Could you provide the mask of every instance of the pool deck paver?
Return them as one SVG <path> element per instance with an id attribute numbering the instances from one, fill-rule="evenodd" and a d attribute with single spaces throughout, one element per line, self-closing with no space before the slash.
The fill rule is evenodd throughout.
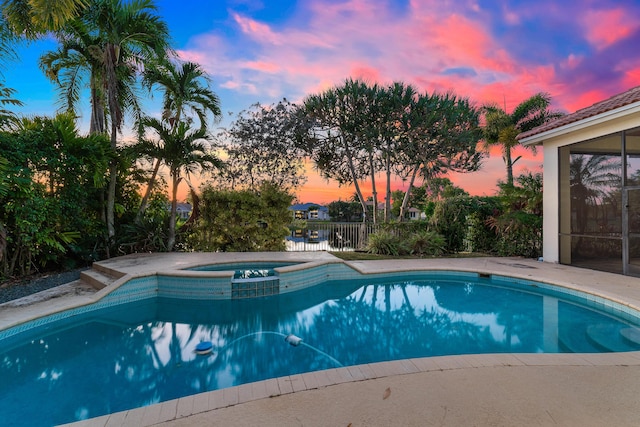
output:
<path id="1" fill-rule="evenodd" d="M 74 427 L 112 427 L 135 426 L 189 427 L 239 425 L 283 426 L 368 425 L 379 426 L 394 425 L 495 426 L 534 425 L 627 426 L 640 425 L 640 352 L 624 353 L 576 354 L 500 354 L 447 356 L 374 363 L 300 374 L 208 392 L 73 423 Z M 554 284 L 605 297 L 635 309 L 640 309 L 640 279 L 584 269 L 517 258 L 470 258 L 465 259 L 392 260 L 388 261 L 354 261 L 345 263 L 364 274 L 398 271 L 431 270 L 478 272 L 520 278 Z M 330 254 L 304 253 L 262 254 L 148 254 L 115 258 L 101 263 L 106 267 L 133 277 L 212 262 L 239 262 L 253 260 L 309 261 L 336 260 Z M 42 315 L 95 301 L 95 294 L 76 284 L 75 288 L 83 291 L 68 291 L 56 298 L 45 296 L 39 302 L 37 296 L 27 303 L 13 302 L 0 305 L 0 330 Z"/>

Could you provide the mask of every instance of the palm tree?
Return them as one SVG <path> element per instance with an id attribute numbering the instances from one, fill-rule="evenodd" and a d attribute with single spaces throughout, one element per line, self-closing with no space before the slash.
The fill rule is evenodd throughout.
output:
<path id="1" fill-rule="evenodd" d="M 10 129 L 18 123 L 18 118 L 14 112 L 4 107 L 8 106 L 21 106 L 22 102 L 14 98 L 15 90 L 6 86 L 0 82 L 0 130 L 6 130 Z"/>
<path id="2" fill-rule="evenodd" d="M 512 159 L 512 151 L 519 143 L 516 138 L 518 134 L 530 130 L 562 115 L 562 113 L 549 110 L 551 99 L 549 94 L 539 93 L 525 100 L 515 107 L 514 111 L 510 114 L 495 104 L 490 104 L 483 106 L 485 122 L 484 133 L 484 139 L 486 147 L 497 145 L 502 148 L 503 156 L 507 171 L 507 185 L 513 186 L 513 166 L 522 156 Z"/>
<path id="3" fill-rule="evenodd" d="M 203 172 L 222 167 L 223 163 L 219 158 L 209 152 L 208 146 L 210 139 L 206 129 L 202 127 L 194 131 L 186 121 L 177 122 L 172 127 L 167 127 L 167 122 L 152 118 L 146 118 L 142 120 L 143 126 L 155 133 L 158 138 L 158 142 L 145 141 L 145 145 L 155 151 L 155 156 L 167 165 L 172 184 L 171 207 L 168 242 L 167 247 L 170 252 L 175 245 L 176 227 L 177 191 L 184 174 L 187 179 L 194 173 L 199 170 Z"/>
<path id="4" fill-rule="evenodd" d="M 86 14 L 86 18 L 94 26 L 101 44 L 98 53 L 102 66 L 103 87 L 111 125 L 111 148 L 115 151 L 117 147 L 117 134 L 122 128 L 124 107 L 132 105 L 136 101 L 123 88 L 123 81 L 132 77 L 137 69 L 143 67 L 144 63 L 157 58 L 166 56 L 169 49 L 169 36 L 167 24 L 154 12 L 158 9 L 151 0 L 134 0 L 128 3 L 123 3 L 119 0 L 97 0 Z M 110 166 L 106 214 L 108 238 L 111 240 L 115 235 L 114 214 L 118 159 L 114 159 Z"/>
<path id="5" fill-rule="evenodd" d="M 163 91 L 163 110 L 162 117 L 172 129 L 182 121 L 188 110 L 193 111 L 199 119 L 201 128 L 206 129 L 208 117 L 210 113 L 215 120 L 221 117 L 220 101 L 217 95 L 210 89 L 208 77 L 200 65 L 192 62 L 187 62 L 179 64 L 166 60 L 144 71 L 144 80 L 149 89 L 156 85 L 160 86 Z M 137 220 L 140 220 L 148 205 L 148 200 L 152 191 L 162 161 L 157 159 L 137 215 Z"/>
<path id="6" fill-rule="evenodd" d="M 87 73 L 91 92 L 91 133 L 106 133 L 106 118 L 110 123 L 111 148 L 115 153 L 117 146 L 117 135 L 122 126 L 125 111 L 130 110 L 140 116 L 137 94 L 134 88 L 138 71 L 144 68 L 144 63 L 155 62 L 170 55 L 168 28 L 165 22 L 155 13 L 157 9 L 152 0 L 134 0 L 125 3 L 120 0 L 94 0 L 84 11 L 82 16 L 70 21 L 56 34 L 62 46 L 56 51 L 47 53 L 41 59 L 41 66 L 47 75 L 62 88 L 62 101 L 67 110 L 74 111 Z M 105 219 L 109 241 L 115 236 L 114 213 L 118 160 L 115 156 L 109 168 L 109 181 Z"/>
<path id="7" fill-rule="evenodd" d="M 104 94 L 104 83 L 100 48 L 101 42 L 96 34 L 91 32 L 86 23 L 79 20 L 73 20 L 62 30 L 57 32 L 56 36 L 60 45 L 57 50 L 43 54 L 40 59 L 40 67 L 48 78 L 60 89 L 60 97 L 59 101 L 63 109 L 69 112 L 77 113 L 80 94 L 87 82 L 90 89 L 90 102 L 91 106 L 90 129 L 91 134 L 105 133 L 106 109 Z"/>
<path id="8" fill-rule="evenodd" d="M 9 27 L 15 35 L 19 35 L 31 40 L 35 39 L 43 35 L 49 31 L 56 31 L 63 27 L 66 23 L 79 15 L 89 3 L 88 0 L 6 0 L 2 3 L 1 10 L 2 14 L 5 18 Z"/>

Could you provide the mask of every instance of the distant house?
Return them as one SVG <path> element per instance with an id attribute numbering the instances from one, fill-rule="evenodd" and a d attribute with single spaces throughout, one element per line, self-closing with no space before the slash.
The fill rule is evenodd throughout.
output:
<path id="1" fill-rule="evenodd" d="M 327 207 L 319 205 L 312 203 L 306 203 L 302 204 L 296 204 L 289 207 L 289 209 L 292 213 L 293 219 L 300 220 L 330 220 L 328 209 Z"/>
<path id="2" fill-rule="evenodd" d="M 189 218 L 192 212 L 192 205 L 188 203 L 178 203 L 176 213 L 178 218 L 180 218 L 186 220 Z"/>
<path id="3" fill-rule="evenodd" d="M 412 207 L 411 207 L 407 209 L 406 217 L 410 220 L 412 221 L 425 219 L 426 215 L 419 209 Z"/>

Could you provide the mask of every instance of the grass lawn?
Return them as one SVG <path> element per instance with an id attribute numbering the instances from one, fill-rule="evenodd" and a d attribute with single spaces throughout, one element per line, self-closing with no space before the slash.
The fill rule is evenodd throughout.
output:
<path id="1" fill-rule="evenodd" d="M 336 252 L 329 252 L 333 255 L 343 260 L 347 261 L 370 260 L 404 259 L 415 259 L 438 258 L 458 258 L 481 257 L 492 256 L 484 253 L 478 253 L 474 252 L 472 253 L 468 252 L 452 254 L 447 254 L 437 257 L 425 257 L 409 255 L 397 256 L 373 254 L 365 252 L 347 251 L 338 251 Z"/>

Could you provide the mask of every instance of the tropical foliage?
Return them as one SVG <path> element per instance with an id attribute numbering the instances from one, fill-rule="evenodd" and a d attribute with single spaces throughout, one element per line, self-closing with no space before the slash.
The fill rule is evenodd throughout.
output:
<path id="1" fill-rule="evenodd" d="M 166 122 L 151 118 L 146 118 L 141 122 L 145 128 L 152 130 L 157 139 L 148 141 L 146 145 L 151 147 L 158 157 L 158 161 L 166 164 L 169 170 L 169 175 L 171 179 L 171 202 L 167 250 L 172 251 L 175 244 L 176 236 L 176 216 L 178 187 L 184 177 L 187 181 L 195 172 L 206 172 L 222 166 L 222 162 L 216 155 L 211 152 L 206 129 L 202 127 L 196 130 L 192 130 L 187 122 L 181 121 L 169 128 Z"/>
<path id="2" fill-rule="evenodd" d="M 368 250 L 377 253 L 424 256 L 469 250 L 535 256 L 539 253 L 541 214 L 541 176 L 533 174 L 513 178 L 515 135 L 558 115 L 549 109 L 549 95 L 538 94 L 520 104 L 510 115 L 494 104 L 478 109 L 469 99 L 452 93 L 426 93 L 400 81 L 382 85 L 351 79 L 319 93 L 308 95 L 299 106 L 284 99 L 272 105 L 255 104 L 237 115 L 227 128 L 212 132 L 212 126 L 222 117 L 221 103 L 204 68 L 197 63 L 178 61 L 170 44 L 169 31 L 153 0 L 5 0 L 0 7 L 4 17 L 0 22 L 0 65 L 15 55 L 15 42 L 49 36 L 58 46 L 40 57 L 40 68 L 58 89 L 59 116 L 22 118 L 15 111 L 21 104 L 13 90 L 0 80 L 0 275 L 4 277 L 86 264 L 93 260 L 133 252 L 184 250 L 283 250 L 293 194 L 305 181 L 304 171 L 308 160 L 326 178 L 354 187 L 355 200 L 329 204 L 330 217 L 340 221 L 368 221 L 384 223 L 381 231 L 370 238 Z M 483 136 L 486 143 L 502 146 L 508 176 L 497 197 L 471 197 L 444 176 L 451 171 L 477 171 L 484 153 L 476 148 Z M 571 186 L 576 208 L 591 208 L 616 192 L 604 192 L 610 166 L 606 159 L 572 157 Z M 177 219 L 178 188 L 185 182 L 189 186 L 193 215 L 184 225 Z M 88 135 L 81 135 L 76 125 L 83 101 L 91 106 Z M 155 118 L 143 110 L 142 95 L 158 95 L 161 111 Z M 403 222 L 412 207 L 427 215 L 425 221 Z M 205 174 L 208 186 L 198 189 L 191 182 L 193 176 Z M 123 133 L 131 128 L 134 141 L 124 142 Z M 391 188 L 396 180 L 403 180 L 403 190 Z M 371 188 L 371 197 L 365 197 L 364 188 Z M 578 218 L 577 225 L 592 221 Z"/>
<path id="3" fill-rule="evenodd" d="M 220 170 L 214 181 L 215 185 L 230 189 L 256 189 L 264 183 L 270 183 L 289 191 L 294 191 L 305 183 L 304 168 L 304 157 L 295 146 L 296 131 L 299 124 L 296 106 L 285 99 L 274 105 L 266 106 L 255 104 L 248 110 L 242 111 L 228 129 L 223 129 L 217 134 L 218 145 L 224 149 L 228 160 L 225 168 Z"/>
<path id="4" fill-rule="evenodd" d="M 203 188 L 201 206 L 201 215 L 188 242 L 193 249 L 203 251 L 280 251 L 285 249 L 284 239 L 289 233 L 288 225 L 291 221 L 291 214 L 288 208 L 294 198 L 288 193 L 269 183 L 264 183 L 259 189 L 255 190 L 248 189 L 239 191 L 219 190 L 209 187 Z"/>
<path id="5" fill-rule="evenodd" d="M 0 218 L 2 241 L 0 256 L 0 273 L 4 276 L 18 274 L 22 275 L 54 265 L 71 265 L 87 263 L 99 256 L 104 231 L 98 195 L 105 183 L 104 176 L 112 155 L 107 139 L 103 136 L 81 137 L 78 133 L 72 116 L 62 115 L 53 119 L 38 117 L 22 121 L 20 130 L 11 133 L 5 132 L 0 134 L 0 150 L 5 157 L 3 186 L 5 191 L 0 192 Z"/>
<path id="6" fill-rule="evenodd" d="M 366 212 L 366 202 L 361 189 L 361 182 L 368 179 L 372 189 L 373 205 L 378 206 L 376 175 L 382 172 L 386 178 L 386 183 L 384 219 L 389 221 L 391 210 L 391 181 L 394 174 L 409 182 L 401 207 L 399 218 L 403 218 L 414 185 L 418 176 L 426 181 L 450 171 L 464 172 L 477 170 L 482 154 L 475 149 L 480 138 L 479 113 L 467 99 L 451 94 L 421 94 L 413 87 L 397 82 L 387 87 L 370 86 L 360 81 L 348 80 L 342 85 L 305 98 L 303 107 L 304 115 L 309 122 L 299 128 L 305 133 L 300 135 L 300 147 L 312 160 L 323 175 L 342 184 L 353 184 L 362 209 Z M 376 221 L 376 210 L 371 220 Z"/>
<path id="7" fill-rule="evenodd" d="M 525 132 L 561 116 L 560 112 L 550 110 L 551 98 L 547 93 L 538 93 L 518 104 L 510 114 L 496 104 L 488 104 L 483 107 L 485 124 L 484 129 L 484 141 L 486 147 L 497 146 L 501 148 L 507 172 L 506 185 L 513 185 L 513 166 L 521 157 L 512 158 L 512 150 L 520 144 L 516 138 L 520 133 Z"/>

